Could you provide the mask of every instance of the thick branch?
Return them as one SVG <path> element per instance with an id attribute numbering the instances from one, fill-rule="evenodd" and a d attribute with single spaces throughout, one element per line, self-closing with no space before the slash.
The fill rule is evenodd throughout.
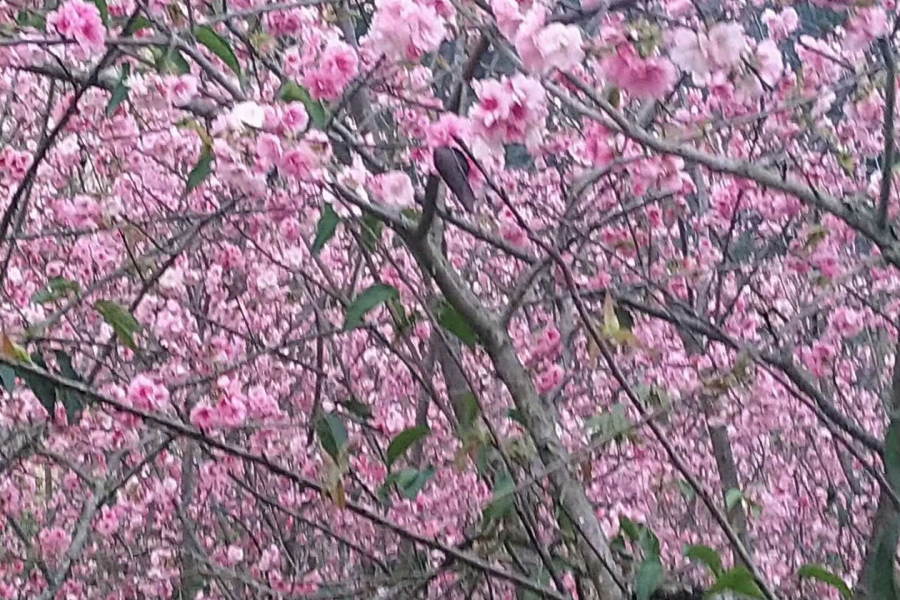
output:
<path id="1" fill-rule="evenodd" d="M 882 159 L 882 177 L 878 210 L 876 221 L 879 228 L 883 229 L 887 227 L 888 209 L 892 183 L 895 144 L 894 125 L 894 118 L 896 99 L 896 64 L 890 39 L 881 38 L 878 43 L 887 69 L 885 87 L 885 102 L 883 126 L 884 148 Z"/>

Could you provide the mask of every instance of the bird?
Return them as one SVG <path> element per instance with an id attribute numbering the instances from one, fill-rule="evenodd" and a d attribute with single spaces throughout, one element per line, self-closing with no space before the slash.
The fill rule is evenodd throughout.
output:
<path id="1" fill-rule="evenodd" d="M 447 146 L 441 146 L 434 150 L 433 157 L 435 166 L 441 178 L 463 206 L 468 213 L 474 209 L 475 197 L 468 180 L 468 176 L 470 168 L 467 158 L 460 150 Z"/>

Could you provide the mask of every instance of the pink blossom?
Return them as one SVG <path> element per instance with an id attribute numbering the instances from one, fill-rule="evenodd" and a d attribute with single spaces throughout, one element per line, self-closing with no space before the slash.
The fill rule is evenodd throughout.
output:
<path id="1" fill-rule="evenodd" d="M 541 72 L 553 69 L 567 70 L 581 63 L 585 56 L 582 46 L 583 43 L 580 30 L 577 26 L 555 23 L 545 27 L 538 32 L 535 38 L 535 43 L 540 56 L 540 61 L 532 66 L 525 65 L 527 68 L 536 70 Z"/>
<path id="2" fill-rule="evenodd" d="M 277 400 L 261 386 L 254 386 L 248 391 L 246 404 L 250 418 L 259 419 L 273 416 L 280 413 L 280 409 Z"/>
<path id="3" fill-rule="evenodd" d="M 670 59 L 680 68 L 697 76 L 706 76 L 712 68 L 712 62 L 706 51 L 705 36 L 701 37 L 689 29 L 683 28 L 674 28 L 668 35 Z"/>
<path id="4" fill-rule="evenodd" d="M 280 170 L 286 175 L 298 179 L 306 179 L 310 177 L 319 164 L 319 160 L 317 156 L 310 146 L 305 142 L 301 142 L 293 148 L 284 152 L 279 165 Z"/>
<path id="5" fill-rule="evenodd" d="M 615 158 L 615 150 L 613 146 L 613 140 L 612 136 L 607 128 L 601 124 L 595 121 L 591 121 L 584 129 L 585 141 L 585 152 L 586 156 L 591 163 L 598 167 L 605 167 L 611 164 Z"/>
<path id="6" fill-rule="evenodd" d="M 344 42 L 335 42 L 326 47 L 313 69 L 308 72 L 303 81 L 314 99 L 337 100 L 349 82 L 353 80 L 358 74 L 358 58 L 354 49 Z"/>
<path id="7" fill-rule="evenodd" d="M 191 410 L 190 417 L 191 423 L 200 428 L 206 430 L 214 428 L 218 425 L 218 418 L 216 412 L 207 404 L 199 404 Z"/>
<path id="8" fill-rule="evenodd" d="M 135 0 L 108 0 L 108 6 L 109 14 L 114 17 L 125 17 L 131 14 L 135 8 Z"/>
<path id="9" fill-rule="evenodd" d="M 481 127 L 482 132 L 491 137 L 504 137 L 506 132 L 505 123 L 510 116 L 512 105 L 512 99 L 507 86 L 503 81 L 491 79 L 477 82 L 473 85 L 480 102 L 471 110 L 471 119 Z"/>
<path id="10" fill-rule="evenodd" d="M 548 10 L 539 4 L 526 15 L 519 26 L 514 39 L 516 49 L 526 69 L 532 71 L 541 71 L 544 59 L 538 44 L 537 36 L 544 26 Z"/>
<path id="11" fill-rule="evenodd" d="M 146 411 L 157 411 L 164 407 L 168 402 L 169 396 L 168 390 L 163 386 L 155 382 L 144 374 L 139 374 L 129 385 L 126 394 L 126 398 L 134 408 Z"/>
<path id="12" fill-rule="evenodd" d="M 378 176 L 376 180 L 376 188 L 375 193 L 379 200 L 385 204 L 401 208 L 407 208 L 413 206 L 415 193 L 411 179 L 407 174 L 401 171 L 392 171 Z"/>
<path id="13" fill-rule="evenodd" d="M 522 248 L 526 246 L 528 242 L 528 235 L 526 231 L 515 223 L 507 222 L 501 222 L 499 228 L 499 233 L 504 240 L 513 246 L 518 248 Z"/>
<path id="14" fill-rule="evenodd" d="M 846 26 L 846 33 L 844 41 L 844 48 L 850 52 L 857 52 L 866 49 L 872 41 L 888 33 L 888 19 L 884 8 L 874 6 L 859 9 L 850 19 Z"/>
<path id="15" fill-rule="evenodd" d="M 755 61 L 759 75 L 767 85 L 774 86 L 781 77 L 784 67 L 781 53 L 776 44 L 770 40 L 765 40 L 759 44 L 755 52 Z"/>
<path id="16" fill-rule="evenodd" d="M 100 204 L 92 197 L 81 194 L 68 199 L 62 199 L 54 203 L 54 214 L 57 220 L 62 224 L 77 227 L 87 227 L 96 223 L 100 218 L 102 213 Z"/>
<path id="17" fill-rule="evenodd" d="M 53 558 L 57 557 L 63 553 L 69 546 L 71 539 L 69 533 L 64 529 L 60 527 L 44 528 L 39 535 L 39 541 L 41 548 L 46 556 Z"/>
<path id="18" fill-rule="evenodd" d="M 546 93 L 539 81 L 520 74 L 500 80 L 485 80 L 478 82 L 474 87 L 479 100 L 470 113 L 474 131 L 491 142 L 507 143 L 512 142 L 526 142 L 529 136 L 540 132 L 547 113 L 546 104 Z"/>
<path id="19" fill-rule="evenodd" d="M 272 134 L 262 134 L 257 138 L 256 145 L 256 152 L 261 164 L 265 168 L 280 164 L 282 157 L 282 146 L 279 138 Z"/>
<path id="20" fill-rule="evenodd" d="M 104 537 L 109 537 L 117 531 L 120 524 L 118 512 L 115 508 L 108 506 L 103 506 L 100 513 L 100 517 L 97 522 L 96 527 L 97 532 Z"/>
<path id="21" fill-rule="evenodd" d="M 262 573 L 278 567 L 281 561 L 281 554 L 277 545 L 273 544 L 262 551 L 257 567 Z"/>
<path id="22" fill-rule="evenodd" d="M 235 428 L 241 426 L 245 423 L 247 416 L 247 409 L 243 398 L 237 394 L 232 394 L 223 399 L 216 408 L 218 421 L 218 425 Z"/>
<path id="23" fill-rule="evenodd" d="M 636 97 L 644 99 L 661 98 L 674 84 L 677 76 L 671 62 L 661 57 L 641 59 L 630 45 L 620 45 L 615 54 L 602 61 L 605 74 L 615 85 Z"/>
<path id="24" fill-rule="evenodd" d="M 291 36 L 299 34 L 305 26 L 309 27 L 311 19 L 308 13 L 299 7 L 291 10 L 272 12 L 268 18 L 270 31 L 276 35 Z"/>
<path id="25" fill-rule="evenodd" d="M 720 69 L 727 70 L 739 65 L 743 53 L 747 47 L 747 40 L 742 25 L 731 22 L 720 22 L 712 26 L 707 34 L 697 34 L 685 28 L 675 28 L 669 35 L 669 51 L 673 62 L 682 69 L 700 77 L 708 75 L 711 71 Z"/>
<path id="26" fill-rule="evenodd" d="M 266 114 L 264 107 L 252 101 L 237 103 L 227 115 L 226 122 L 231 129 L 240 130 L 248 127 L 256 129 L 262 128 L 265 122 Z"/>
<path id="27" fill-rule="evenodd" d="M 527 245 L 528 241 L 528 234 L 526 230 L 520 226 L 512 212 L 508 207 L 504 207 L 498 216 L 499 224 L 499 233 L 504 240 L 516 247 L 521 248 Z"/>
<path id="28" fill-rule="evenodd" d="M 305 131 L 309 123 L 309 116 L 304 104 L 297 102 L 292 102 L 287 105 L 282 114 L 281 119 L 281 125 L 286 131 L 292 134 L 296 134 Z"/>
<path id="29" fill-rule="evenodd" d="M 842 338 L 850 338 L 854 337 L 860 333 L 864 326 L 864 315 L 859 311 L 844 307 L 840 307 L 833 312 L 830 319 L 830 325 Z"/>
<path id="30" fill-rule="evenodd" d="M 559 352 L 561 345 L 561 334 L 555 326 L 548 327 L 537 336 L 530 354 L 531 360 L 536 360 L 549 357 L 552 358 Z"/>
<path id="31" fill-rule="evenodd" d="M 368 42 L 372 47 L 392 60 L 418 61 L 424 54 L 436 50 L 447 34 L 444 20 L 433 7 L 413 0 L 376 0 L 376 8 L 369 35 Z"/>
<path id="32" fill-rule="evenodd" d="M 804 362 L 809 369 L 815 376 L 820 377 L 827 375 L 829 368 L 837 354 L 837 350 L 833 344 L 820 341 L 813 342 L 812 348 L 804 355 Z"/>
<path id="33" fill-rule="evenodd" d="M 770 9 L 766 9 L 762 15 L 762 20 L 766 27 L 770 36 L 773 40 L 778 41 L 786 38 L 798 28 L 799 24 L 799 17 L 795 9 L 790 6 L 788 6 L 776 13 Z"/>
<path id="34" fill-rule="evenodd" d="M 95 4 L 84 2 L 84 0 L 68 0 L 55 11 L 51 12 L 47 17 L 47 24 L 63 37 L 74 39 L 83 50 L 90 52 L 101 50 L 105 43 L 105 29 L 102 22 L 99 10 Z"/>
<path id="35" fill-rule="evenodd" d="M 242 561 L 244 557 L 244 553 L 243 549 L 238 546 L 234 545 L 229 545 L 227 549 L 226 556 L 225 564 L 228 566 L 233 566 L 237 564 Z"/>
<path id="36" fill-rule="evenodd" d="M 741 62 L 741 54 L 746 50 L 747 43 L 743 28 L 740 24 L 732 22 L 720 22 L 715 24 L 709 29 L 708 38 L 707 54 L 715 65 L 721 68 L 733 67 Z"/>
<path id="37" fill-rule="evenodd" d="M 7 145 L 0 153 L 0 178 L 6 179 L 19 180 L 23 178 L 31 163 L 31 155 L 29 152 L 19 151 Z"/>
<path id="38" fill-rule="evenodd" d="M 456 138 L 467 140 L 470 135 L 470 121 L 456 114 L 444 114 L 436 121 L 429 124 L 425 132 L 425 140 L 428 147 L 433 149 L 442 146 L 454 145 Z"/>
<path id="39" fill-rule="evenodd" d="M 449 21 L 455 18 L 456 10 L 451 0 L 422 0 L 422 3 L 432 8 L 443 18 Z"/>
<path id="40" fill-rule="evenodd" d="M 685 16 L 691 12 L 694 8 L 693 2 L 690 0 L 668 0 L 665 4 L 668 14 L 673 17 L 680 17 Z"/>
<path id="41" fill-rule="evenodd" d="M 171 78 L 169 88 L 169 98 L 173 105 L 178 106 L 186 105 L 196 97 L 198 90 L 197 81 L 195 77 L 191 75 L 184 75 Z"/>
<path id="42" fill-rule="evenodd" d="M 303 66 L 303 60 L 301 56 L 299 48 L 295 46 L 290 48 L 283 53 L 283 69 L 285 74 L 291 77 L 296 77 L 301 73 Z"/>
<path id="43" fill-rule="evenodd" d="M 549 366 L 537 376 L 535 383 L 538 393 L 545 394 L 557 387 L 562 381 L 564 374 L 564 369 L 559 365 L 554 363 Z"/>
<path id="44" fill-rule="evenodd" d="M 508 40 L 514 40 L 517 32 L 525 17 L 522 13 L 516 0 L 491 0 L 491 6 L 493 10 L 496 22 L 499 30 Z"/>
<path id="45" fill-rule="evenodd" d="M 65 37 L 74 38 L 76 30 L 78 29 L 80 22 L 80 18 L 75 5 L 82 0 L 71 0 L 68 2 L 64 3 L 55 11 L 50 13 L 46 18 L 47 25 L 52 27 L 59 34 Z"/>

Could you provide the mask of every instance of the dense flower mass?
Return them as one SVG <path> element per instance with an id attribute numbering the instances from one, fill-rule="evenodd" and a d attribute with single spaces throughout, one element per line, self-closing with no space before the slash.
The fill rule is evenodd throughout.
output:
<path id="1" fill-rule="evenodd" d="M 377 0 L 375 8 L 375 13 L 371 26 L 371 32 L 367 41 L 374 51 L 382 53 L 392 60 L 416 61 L 426 54 L 436 50 L 447 34 L 445 21 L 434 7 L 424 2 L 417 2 L 413 0 Z"/>
<path id="2" fill-rule="evenodd" d="M 659 599 L 715 587 L 717 598 L 895 598 L 900 412 L 897 135 L 897 3 L 884 1 L 666 0 L 361 0 L 352 2 L 0 0 L 0 600 L 90 600 L 281 598 Z"/>
<path id="3" fill-rule="evenodd" d="M 475 89 L 479 102 L 472 109 L 470 117 L 476 133 L 489 142 L 498 144 L 509 143 L 522 143 L 540 136 L 547 112 L 546 103 L 546 92 L 537 79 L 518 74 L 510 78 L 477 82 Z"/>
<path id="4" fill-rule="evenodd" d="M 314 68 L 309 70 L 304 78 L 304 83 L 314 98 L 329 100 L 337 100 L 346 87 L 358 74 L 358 59 L 352 47 L 342 41 L 328 45 L 322 53 Z"/>
<path id="5" fill-rule="evenodd" d="M 105 30 L 103 25 L 98 7 L 93 3 L 82 0 L 69 0 L 61 4 L 59 8 L 48 15 L 46 21 L 48 26 L 52 27 L 61 37 L 75 40 L 79 46 L 88 51 L 97 51 L 104 47 Z"/>

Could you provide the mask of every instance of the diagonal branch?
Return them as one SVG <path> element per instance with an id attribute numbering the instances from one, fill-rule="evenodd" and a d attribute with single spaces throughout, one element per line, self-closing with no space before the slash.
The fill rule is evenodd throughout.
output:
<path id="1" fill-rule="evenodd" d="M 884 230 L 887 226 L 889 201 L 891 192 L 895 146 L 894 123 L 894 118 L 896 99 L 896 63 L 890 39 L 883 38 L 879 40 L 879 45 L 887 70 L 885 86 L 885 103 L 883 125 L 884 149 L 882 160 L 882 176 L 877 216 L 876 221 L 879 228 Z"/>

